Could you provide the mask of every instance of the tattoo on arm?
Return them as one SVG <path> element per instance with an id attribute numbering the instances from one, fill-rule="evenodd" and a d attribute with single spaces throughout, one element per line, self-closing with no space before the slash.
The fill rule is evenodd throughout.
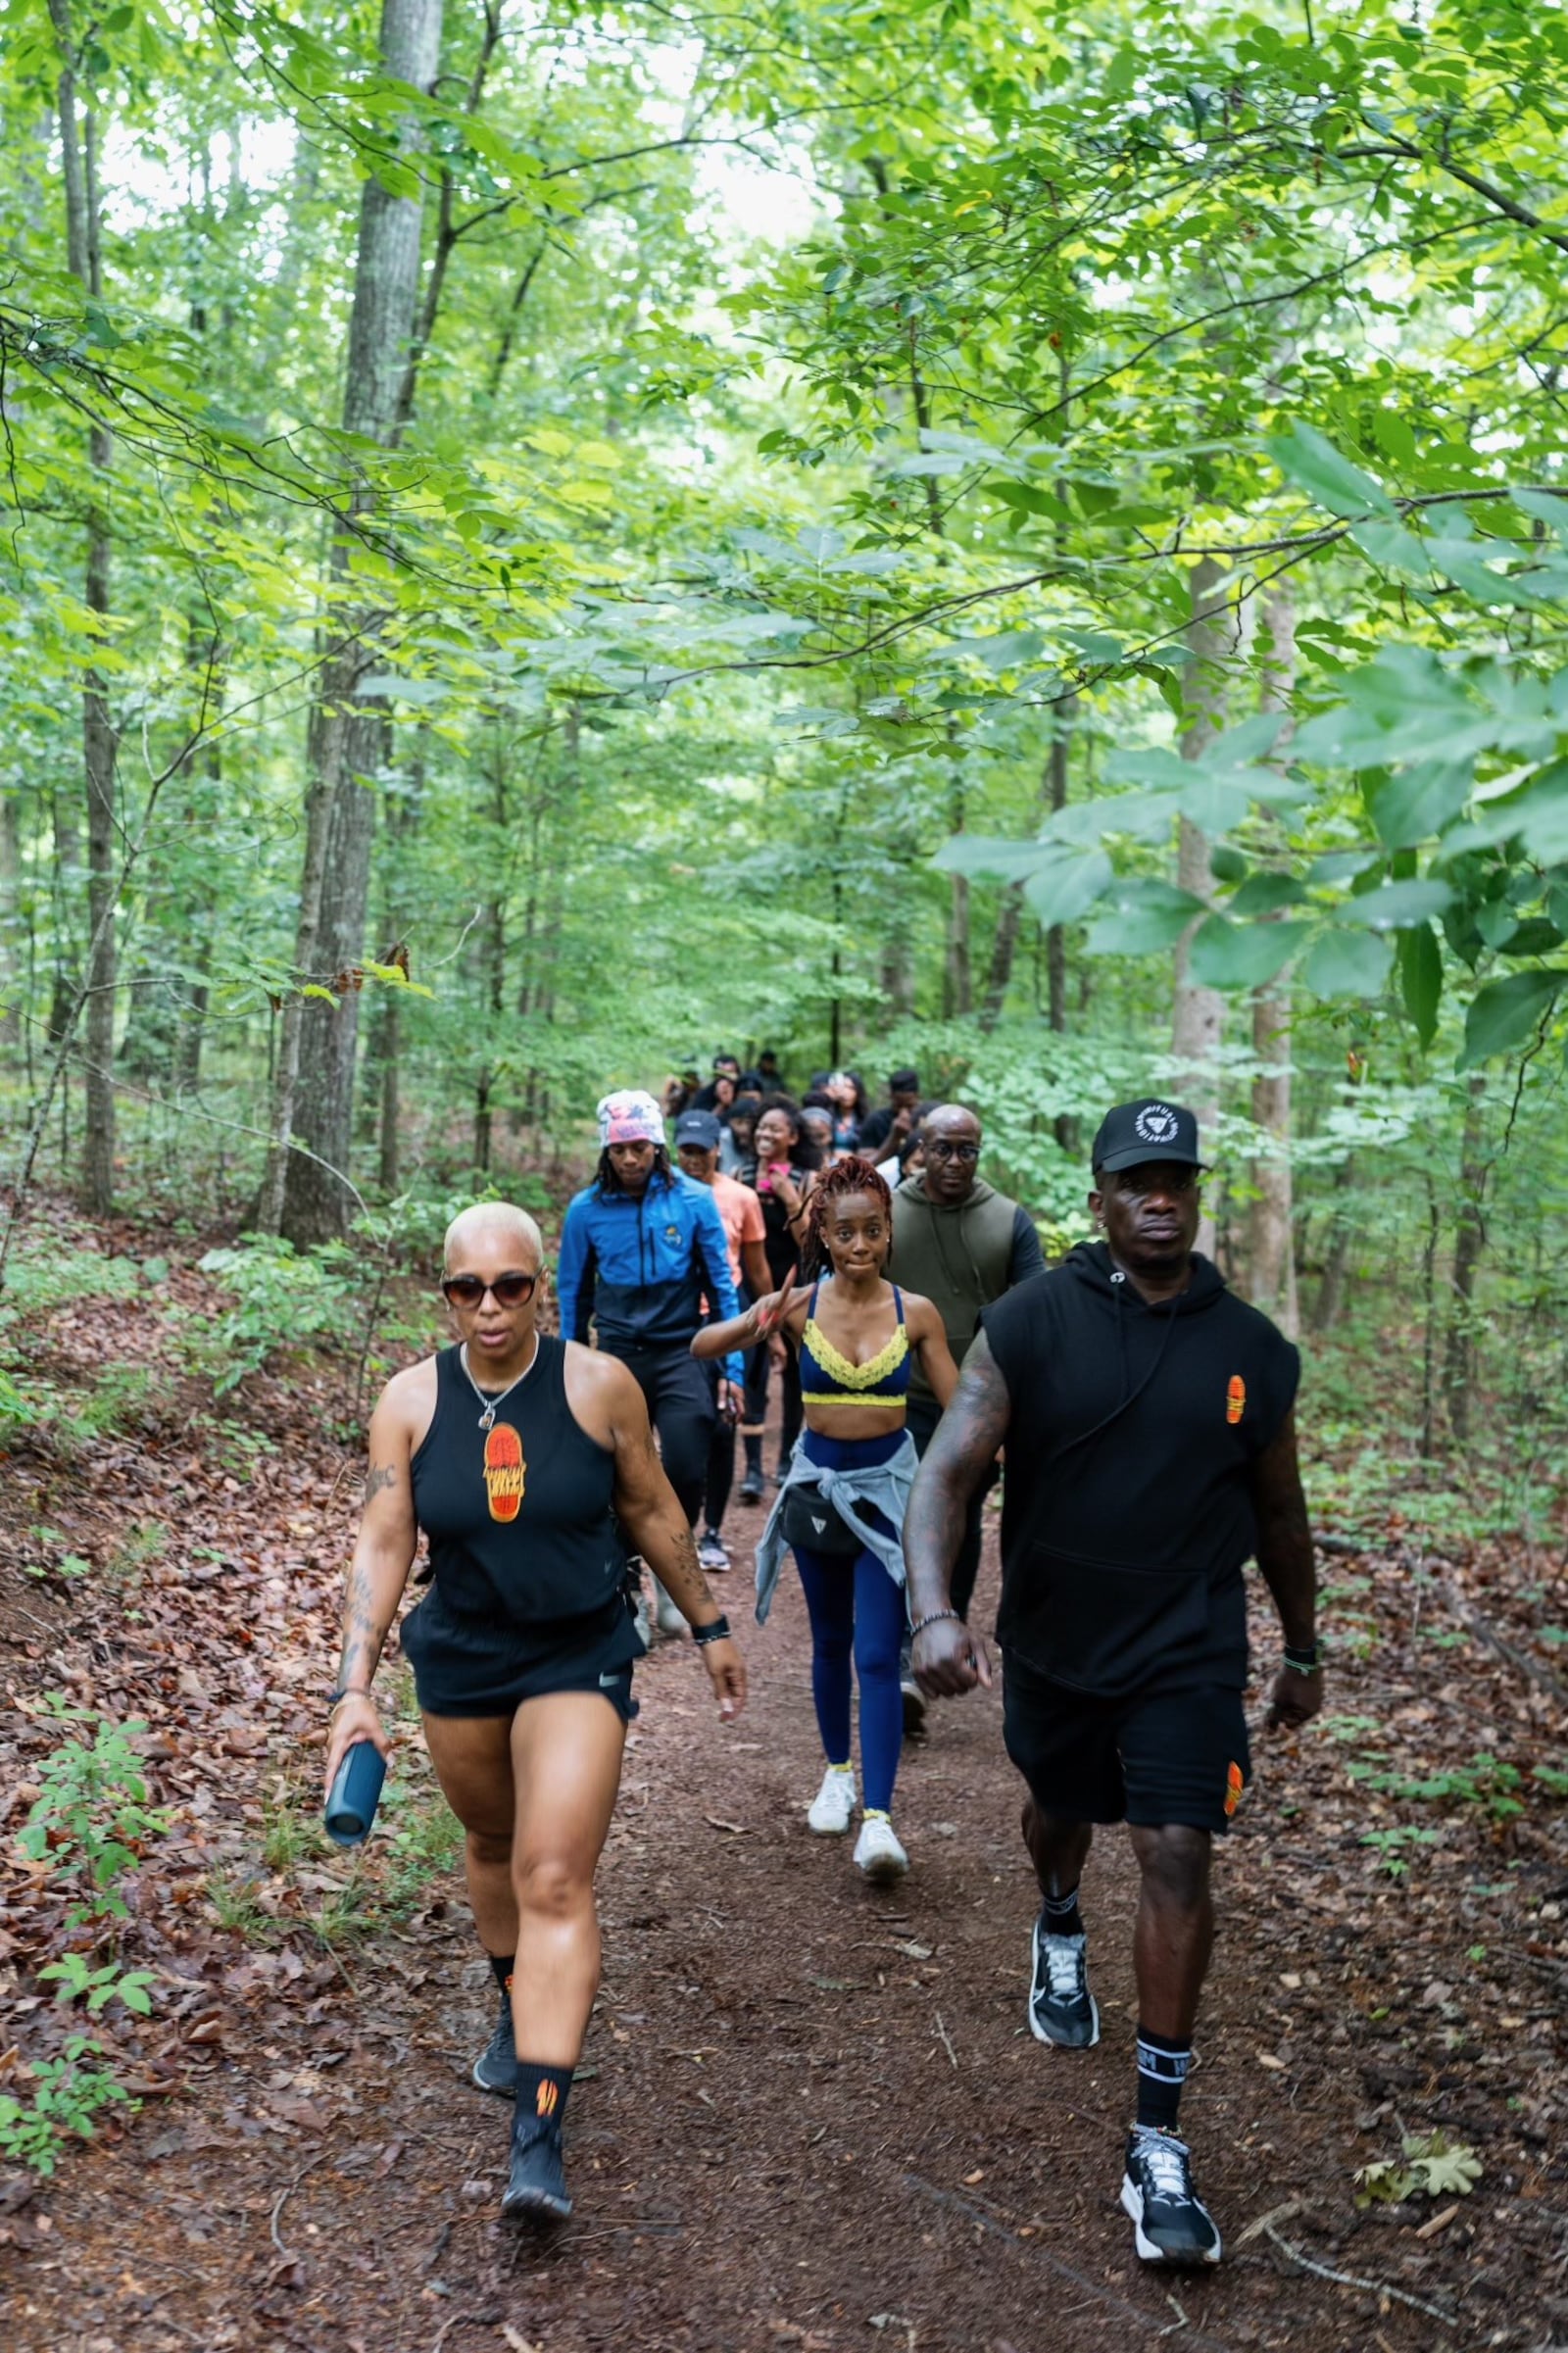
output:
<path id="1" fill-rule="evenodd" d="M 366 1480 L 364 1501 L 368 1505 L 377 1494 L 396 1485 L 397 1472 L 391 1464 L 379 1464 L 372 1461 Z"/>
<path id="2" fill-rule="evenodd" d="M 338 1677 L 339 1686 L 362 1682 L 368 1686 L 378 1664 L 386 1630 L 378 1624 L 368 1571 L 357 1561 L 351 1568 L 346 1589 L 342 1625 L 343 1635 Z"/>

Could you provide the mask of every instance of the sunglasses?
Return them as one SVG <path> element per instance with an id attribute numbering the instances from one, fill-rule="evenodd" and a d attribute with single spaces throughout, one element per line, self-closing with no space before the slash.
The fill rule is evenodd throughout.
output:
<path id="1" fill-rule="evenodd" d="M 538 1274 L 512 1272 L 503 1274 L 487 1285 L 474 1275 L 461 1275 L 442 1279 L 439 1287 L 450 1306 L 472 1310 L 479 1306 L 488 1292 L 499 1306 L 509 1309 L 518 1306 L 532 1298 L 538 1279 Z"/>

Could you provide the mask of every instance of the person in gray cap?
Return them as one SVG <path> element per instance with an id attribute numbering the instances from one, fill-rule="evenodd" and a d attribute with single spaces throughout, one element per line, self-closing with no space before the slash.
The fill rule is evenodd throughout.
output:
<path id="1" fill-rule="evenodd" d="M 1285 1646 L 1266 1722 L 1297 1729 L 1323 1701 L 1315 1630 L 1315 1564 L 1293 1429 L 1298 1353 L 1264 1315 L 1233 1297 L 1210 1261 L 1196 1252 L 1201 1165 L 1195 1114 L 1167 1101 L 1145 1099 L 1108 1111 L 1095 1139 L 1089 1207 L 1101 1237 L 985 1308 L 957 1389 L 916 1477 L 904 1531 L 916 1679 L 934 1696 L 992 1683 L 987 1654 L 949 1598 L 969 1501 L 1005 1444 L 1002 1599 L 996 1635 L 1005 1657 L 1004 1742 L 1028 1789 L 1022 1826 L 1043 1899 L 1033 1933 L 1028 2023 L 1037 2039 L 1072 2050 L 1098 2042 L 1101 2019 L 1089 1986 L 1078 1883 L 1096 1824 L 1127 1821 L 1142 1882 L 1133 1954 L 1138 1992 L 1137 2101 L 1120 2193 L 1142 2260 L 1185 2266 L 1218 2262 L 1221 2235 L 1197 2193 L 1177 2116 L 1214 1928 L 1208 1872 L 1212 1837 L 1227 1830 L 1250 1771 L 1243 1693 L 1249 1671 L 1243 1565 L 1254 1554 L 1281 1619 Z"/>

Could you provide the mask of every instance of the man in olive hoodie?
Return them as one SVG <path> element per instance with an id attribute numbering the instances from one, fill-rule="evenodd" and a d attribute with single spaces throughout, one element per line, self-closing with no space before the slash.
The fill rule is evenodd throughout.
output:
<path id="1" fill-rule="evenodd" d="M 1021 1281 L 1045 1271 L 1038 1232 L 1027 1210 L 981 1180 L 977 1172 L 984 1133 L 975 1112 L 956 1104 L 937 1104 L 921 1123 L 922 1167 L 899 1185 L 893 1200 L 893 1272 L 900 1285 L 932 1299 L 942 1316 L 950 1348 L 958 1366 L 979 1331 L 981 1311 Z M 963 1541 L 952 1576 L 952 1606 L 966 1618 L 978 1573 L 984 1488 L 969 1498 Z M 941 1408 L 916 1365 L 908 1395 L 907 1428 L 922 1456 L 941 1418 Z M 924 1713 L 923 1697 L 911 1681 L 906 1692 L 906 1717 Z"/>

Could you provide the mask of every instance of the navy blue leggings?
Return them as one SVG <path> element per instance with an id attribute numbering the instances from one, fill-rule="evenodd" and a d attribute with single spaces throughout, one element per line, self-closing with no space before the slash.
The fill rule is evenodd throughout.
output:
<path id="1" fill-rule="evenodd" d="M 863 1548 L 855 1558 L 822 1555 L 797 1546 L 793 1548 L 808 1605 L 813 1642 L 812 1691 L 820 1737 L 830 1765 L 850 1761 L 852 1661 L 858 1684 L 862 1800 L 866 1809 L 889 1811 L 903 1740 L 903 1703 L 900 1684 L 901 1652 L 906 1622 L 905 1591 L 875 1554 Z M 825 1441 L 808 1431 L 805 1440 L 807 1453 L 820 1459 L 831 1446 L 835 1468 L 853 1451 L 849 1444 Z M 875 1526 L 887 1525 L 879 1513 L 862 1513 Z M 863 1442 L 886 1452 L 888 1441 Z"/>

